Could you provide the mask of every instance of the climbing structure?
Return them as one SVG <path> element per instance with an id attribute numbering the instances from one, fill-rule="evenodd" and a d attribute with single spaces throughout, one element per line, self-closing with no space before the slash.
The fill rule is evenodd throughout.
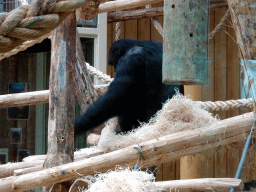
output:
<path id="1" fill-rule="evenodd" d="M 151 7 L 146 5 L 160 1 L 147 0 L 113 1 L 104 3 L 99 1 L 41 1 L 37 0 L 30 5 L 25 5 L 9 13 L 0 14 L 0 58 L 2 59 L 23 50 L 32 45 L 41 41 L 49 36 L 51 31 L 55 29 L 52 35 L 53 48 L 52 52 L 55 57 L 52 61 L 50 90 L 12 95 L 0 95 L 0 107 L 4 108 L 16 106 L 29 105 L 50 102 L 50 110 L 54 113 L 50 114 L 48 135 L 49 149 L 47 156 L 35 156 L 21 163 L 0 165 L 0 191 L 23 191 L 45 186 L 51 186 L 45 190 L 55 190 L 64 186 L 64 184 L 52 185 L 55 183 L 66 182 L 73 179 L 95 173 L 95 171 L 105 172 L 117 165 L 126 165 L 135 166 L 139 153 L 135 148 L 135 144 L 104 154 L 103 150 L 92 148 L 90 154 L 81 152 L 73 152 L 73 132 L 72 124 L 75 118 L 71 115 L 64 116 L 67 112 L 67 102 L 74 103 L 74 95 L 72 89 L 76 86 L 76 95 L 84 111 L 87 106 L 98 98 L 97 91 L 103 93 L 107 86 L 93 86 L 88 74 L 88 70 L 108 83 L 112 82 L 111 78 L 96 71 L 91 67 L 85 64 L 79 39 L 76 33 L 75 17 L 74 10 L 79 8 L 77 14 L 80 19 L 90 19 L 99 13 L 143 6 L 150 11 Z M 139 143 L 143 150 L 139 165 L 145 167 L 167 162 L 186 155 L 190 155 L 220 146 L 224 146 L 236 142 L 243 141 L 253 125 L 254 114 L 253 112 L 221 121 L 209 127 L 196 127 L 192 130 L 184 130 Z M 196 105 L 200 105 L 209 110 L 227 110 L 234 108 L 254 107 L 253 99 L 208 102 L 197 101 Z M 227 11 L 220 24 L 210 35 L 211 40 L 227 22 L 229 11 Z M 227 188 L 240 186 L 241 180 L 235 180 L 238 184 L 232 185 L 223 181 Z M 152 16 L 152 22 L 157 26 L 159 32 L 162 33 L 160 23 Z M 70 108 L 70 115 L 75 110 Z M 87 90 L 87 97 L 83 96 Z M 76 78 L 71 78 L 73 73 Z M 65 114 L 60 112 L 65 110 Z M 87 156 L 96 156 L 90 158 Z"/>

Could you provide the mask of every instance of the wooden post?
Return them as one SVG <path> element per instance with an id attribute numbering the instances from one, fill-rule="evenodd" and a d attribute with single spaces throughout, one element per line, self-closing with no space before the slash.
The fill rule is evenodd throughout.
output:
<path id="1" fill-rule="evenodd" d="M 74 77 L 76 57 L 76 19 L 74 11 L 57 29 L 52 32 L 52 51 L 51 60 L 50 83 L 49 115 L 48 128 L 48 148 L 47 157 L 44 164 L 44 168 L 48 168 L 74 161 L 74 127 L 73 129 L 75 112 L 74 85 Z M 70 186 L 69 182 L 58 184 L 53 186 L 55 191 L 67 191 Z M 50 187 L 45 187 L 44 191 L 50 190 Z"/>
<path id="2" fill-rule="evenodd" d="M 180 179 L 191 179 L 200 178 L 201 172 L 200 167 L 201 169 L 201 159 L 200 155 L 196 154 L 197 155 L 193 155 L 181 157 L 180 162 Z M 193 85 L 189 85 L 191 86 L 184 86 L 184 95 L 189 96 L 190 96 L 191 99 L 195 101 L 201 101 L 201 86 Z"/>
<path id="3" fill-rule="evenodd" d="M 77 96 L 81 109 L 82 112 L 84 112 L 88 106 L 89 105 L 95 102 L 98 98 L 98 96 L 93 85 L 91 78 L 88 73 L 86 69 L 85 60 L 81 44 L 80 37 L 77 31 L 76 32 L 76 58 L 77 58 L 75 70 L 76 70 L 75 78 L 76 92 Z M 87 96 L 86 98 L 85 96 L 85 92 Z"/>

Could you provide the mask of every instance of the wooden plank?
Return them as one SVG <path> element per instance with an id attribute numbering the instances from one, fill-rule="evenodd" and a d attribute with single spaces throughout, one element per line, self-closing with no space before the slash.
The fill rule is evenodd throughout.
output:
<path id="1" fill-rule="evenodd" d="M 214 101 L 214 94 L 215 96 L 214 89 L 214 69 L 215 59 L 214 61 L 215 55 L 215 42 L 213 38 L 209 43 L 209 55 L 208 74 L 208 80 L 207 84 L 202 85 L 202 93 L 201 97 L 202 101 Z M 214 153 L 211 151 L 207 151 L 209 152 L 202 153 L 201 170 L 201 178 L 212 178 L 213 176 L 214 171 L 213 170 L 213 163 Z M 215 11 L 213 10 L 210 11 L 209 31 L 213 31 L 215 27 L 215 19 L 214 14 L 215 16 Z"/>
<path id="2" fill-rule="evenodd" d="M 163 42 L 163 38 L 161 36 L 156 30 L 150 19 L 149 20 L 150 25 L 149 23 L 150 40 L 158 41 L 159 42 Z M 156 170 L 156 174 L 155 174 L 157 182 L 158 181 L 163 181 L 163 176 L 164 178 L 163 171 L 163 165 L 165 164 L 158 164 Z M 158 3 L 154 4 L 153 3 L 152 7 L 156 7 L 160 5 L 164 6 L 163 5 L 163 2 Z M 138 29 L 139 31 L 140 33 L 140 29 Z M 158 17 L 157 17 L 158 19 L 160 18 Z"/>
<path id="3" fill-rule="evenodd" d="M 227 86 L 226 79 L 227 79 L 226 70 L 226 65 L 227 56 L 226 58 L 227 53 L 226 48 L 227 44 L 226 39 L 226 27 L 224 27 L 222 31 L 219 33 L 217 37 L 215 37 L 215 100 L 218 101 L 224 101 L 228 98 L 226 98 L 227 90 L 226 91 Z M 226 157 L 226 149 L 224 148 L 220 148 L 220 149 L 216 151 L 215 158 L 215 177 L 226 177 L 227 160 Z M 226 12 L 226 8 L 220 8 L 222 9 L 215 10 L 215 24 L 218 24 Z M 226 117 L 226 111 L 219 111 L 221 112 L 216 112 L 221 119 L 225 119 Z"/>
<path id="4" fill-rule="evenodd" d="M 150 40 L 151 34 L 150 36 L 151 22 L 150 18 L 142 18 L 137 20 L 138 26 L 137 25 L 138 40 Z M 139 11 L 141 9 L 145 9 L 145 6 L 141 7 L 140 7 Z"/>
<path id="5" fill-rule="evenodd" d="M 50 92 L 49 109 L 48 132 L 48 148 L 47 157 L 44 164 L 44 168 L 48 168 L 74 161 L 74 121 L 75 109 L 74 86 L 74 81 L 73 79 L 75 71 L 76 55 L 76 19 L 74 11 L 61 25 L 52 32 L 52 49 L 51 47 L 52 55 L 51 61 L 50 82 Z M 55 184 L 57 187 L 63 187 L 71 185 L 71 182 Z M 45 186 L 44 191 L 51 189 Z M 61 190 L 65 192 L 69 190 Z"/>
<path id="6" fill-rule="evenodd" d="M 159 164 L 157 165 L 156 165 L 155 169 L 155 173 L 156 181 L 163 181 L 163 164 Z"/>
<path id="7" fill-rule="evenodd" d="M 151 23 L 151 40 L 157 41 L 159 42 L 163 42 L 163 37 L 159 33 L 152 22 Z M 163 16 L 159 16 L 157 17 L 156 17 L 159 22 L 161 25 L 162 27 L 163 25 Z M 152 7 L 157 7 L 162 6 L 165 4 L 162 2 L 154 4 L 153 3 Z"/>
<path id="8" fill-rule="evenodd" d="M 110 12 L 125 9 L 129 9 L 136 8 L 142 6 L 144 6 L 148 4 L 153 4 L 164 1 L 162 0 L 127 0 L 121 0 L 117 1 L 112 1 L 106 2 L 102 4 L 100 4 L 99 9 L 99 13 L 108 12 Z"/>
<path id="9" fill-rule="evenodd" d="M 231 144 L 227 149 L 227 177 L 234 178 L 236 174 L 237 169 L 240 161 L 240 155 L 239 150 L 240 152 L 240 148 L 241 144 L 240 147 L 238 144 L 234 143 L 235 144 Z"/>
<path id="10" fill-rule="evenodd" d="M 151 23 L 150 18 L 141 18 L 143 19 L 138 19 L 138 40 L 150 40 L 150 35 Z"/>
<path id="11" fill-rule="evenodd" d="M 176 163 L 175 161 L 171 161 L 169 162 L 161 164 L 163 165 L 163 181 L 172 180 L 176 180 Z"/>
<path id="12" fill-rule="evenodd" d="M 239 61 L 238 46 L 236 42 L 236 37 L 235 32 L 233 27 L 228 27 L 227 30 L 228 35 L 227 38 L 227 100 L 234 99 L 239 99 L 240 97 L 240 89 L 239 82 L 240 76 L 239 78 L 240 70 Z M 231 146 L 227 148 L 227 177 L 235 177 L 236 173 L 239 163 L 240 159 L 239 152 L 241 148 L 237 145 L 231 145 Z M 227 117 L 233 117 L 239 115 L 239 111 L 238 109 L 235 109 L 227 111 Z M 230 26 L 232 26 L 231 18 L 229 18 L 230 22 L 226 23 Z"/>
<path id="13" fill-rule="evenodd" d="M 137 39 L 137 28 L 138 30 L 137 23 L 137 19 L 132 19 L 134 20 L 128 20 L 124 22 L 124 34 L 125 38 L 136 39 Z"/>

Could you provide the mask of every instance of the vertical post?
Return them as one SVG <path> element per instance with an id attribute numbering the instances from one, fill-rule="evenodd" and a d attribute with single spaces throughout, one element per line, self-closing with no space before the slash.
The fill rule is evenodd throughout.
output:
<path id="1" fill-rule="evenodd" d="M 180 158 L 180 179 L 191 179 L 200 178 L 201 174 L 201 169 L 200 171 L 201 165 L 201 158 L 199 154 L 195 154 L 197 155 L 193 155 L 185 156 Z M 184 86 L 184 92 L 185 96 L 187 96 L 189 95 L 192 100 L 197 101 L 201 101 L 202 99 L 201 100 L 202 94 L 201 96 L 202 91 L 201 86 L 195 85 L 186 85 L 188 86 Z"/>
<path id="2" fill-rule="evenodd" d="M 51 62 L 50 81 L 49 113 L 48 128 L 48 148 L 47 157 L 44 164 L 44 168 L 47 168 L 72 162 L 74 158 L 74 131 L 73 124 L 74 126 L 75 104 L 74 93 L 75 93 L 73 80 L 75 71 L 76 53 L 76 19 L 74 11 L 57 29 L 52 32 Z M 51 187 L 45 187 L 43 191 L 63 191 L 67 192 L 70 186 L 69 182 L 56 184 Z M 62 170 L 64 175 L 66 170 Z"/>

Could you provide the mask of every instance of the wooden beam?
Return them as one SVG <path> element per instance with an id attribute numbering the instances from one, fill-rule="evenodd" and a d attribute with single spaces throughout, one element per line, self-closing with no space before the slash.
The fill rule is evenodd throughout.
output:
<path id="1" fill-rule="evenodd" d="M 75 111 L 74 82 L 73 78 L 75 73 L 76 53 L 76 19 L 75 12 L 74 12 L 52 32 L 51 45 L 51 57 L 50 80 L 49 87 L 50 85 L 48 130 L 48 147 L 47 156 L 44 164 L 44 168 L 48 168 L 74 161 L 74 121 Z M 64 192 L 68 191 L 66 186 L 71 186 L 71 182 L 62 182 L 64 183 L 54 182 L 57 183 L 54 188 L 62 189 L 60 191 Z M 44 188 L 44 191 L 48 191 L 53 187 L 49 186 Z"/>
<path id="2" fill-rule="evenodd" d="M 112 12 L 107 14 L 107 21 L 108 23 L 115 22 L 124 21 L 128 20 L 144 18 L 158 16 L 163 16 L 164 12 L 163 7 L 156 7 L 154 8 L 144 9 L 140 9 L 132 11 L 124 11 Z M 211 3 L 210 9 L 215 9 L 224 7 L 228 7 L 227 1 L 226 3 L 212 4 Z"/>
<path id="3" fill-rule="evenodd" d="M 45 90 L 41 91 L 27 92 L 22 93 L 12 94 L 0 95 L 0 108 L 5 108 L 22 106 L 31 105 L 35 105 L 49 102 L 49 90 Z"/>
<path id="4" fill-rule="evenodd" d="M 110 22 L 124 21 L 127 20 L 143 18 L 148 17 L 158 16 L 162 16 L 163 14 L 163 7 L 156 7 L 158 8 L 142 9 L 131 11 L 124 11 L 118 12 L 108 13 L 107 17 L 107 21 Z"/>
<path id="5" fill-rule="evenodd" d="M 98 98 L 98 96 L 94 88 L 93 83 L 89 74 L 86 67 L 84 55 L 81 44 L 80 37 L 77 30 L 76 31 L 76 58 L 75 69 L 76 73 L 75 74 L 75 78 L 76 92 L 79 103 L 80 104 L 81 112 L 84 113 L 84 112 L 88 106 L 89 105 L 95 102 Z M 86 97 L 84 96 L 85 94 L 86 92 Z"/>
<path id="6" fill-rule="evenodd" d="M 231 187 L 233 187 L 240 191 L 242 191 L 243 187 L 243 184 L 241 179 L 229 178 L 205 178 L 201 179 L 197 179 L 177 180 L 158 182 L 155 182 L 154 185 L 158 187 L 161 187 L 166 190 L 171 192 L 174 191 L 190 192 L 197 191 L 229 191 Z"/>
<path id="7" fill-rule="evenodd" d="M 244 134 L 250 131 L 254 117 L 254 113 L 252 112 L 235 117 L 223 120 L 209 127 L 183 131 L 175 133 L 155 139 L 140 144 L 143 150 L 143 152 L 139 164 L 142 167 L 147 167 L 179 158 L 182 156 L 195 154 L 206 150 L 210 150 L 220 146 L 224 146 L 231 143 L 245 140 Z M 116 165 L 125 166 L 133 166 L 136 164 L 139 154 L 138 150 L 133 148 L 138 144 L 134 144 L 125 148 L 104 154 L 78 161 L 39 171 L 18 176 L 0 179 L 0 191 L 23 191 L 32 189 L 55 183 L 66 181 L 80 177 L 81 174 L 85 176 L 91 174 L 95 174 L 95 172 L 105 172 L 111 169 L 115 169 Z"/>
<path id="8" fill-rule="evenodd" d="M 110 1 L 100 4 L 99 9 L 99 13 L 107 12 L 111 12 L 119 10 L 128 9 L 136 8 L 142 6 L 144 6 L 148 4 L 152 4 L 164 1 L 162 0 L 119 0 L 117 1 Z"/>
<path id="9" fill-rule="evenodd" d="M 144 6 L 150 4 L 154 4 L 159 2 L 163 2 L 163 0 L 120 0 L 116 1 L 110 1 L 100 4 L 99 9 L 99 13 L 108 12 L 113 12 L 119 10 L 130 9 L 139 7 Z M 218 6 L 216 5 L 226 6 L 227 4 L 227 0 L 211 0 L 209 4 Z"/>
<path id="10" fill-rule="evenodd" d="M 37 91 L 21 93 L 13 94 L 0 95 L 0 108 L 5 108 L 22 106 L 31 105 L 36 105 L 49 102 L 49 90 L 45 90 L 41 91 Z M 104 85 L 95 85 L 94 87 L 99 97 L 103 95 L 107 89 L 108 85 L 108 84 Z M 89 95 L 86 93 L 84 93 L 84 100 L 85 100 L 89 99 Z"/>

